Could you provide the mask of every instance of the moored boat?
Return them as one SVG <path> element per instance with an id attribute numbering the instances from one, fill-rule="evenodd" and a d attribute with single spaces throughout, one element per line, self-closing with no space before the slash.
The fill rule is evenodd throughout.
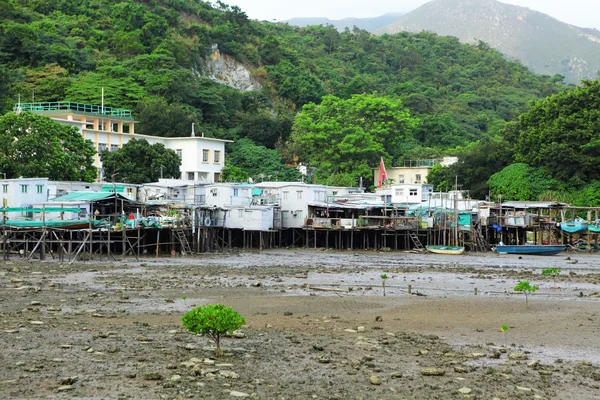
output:
<path id="1" fill-rule="evenodd" d="M 566 232 L 571 233 L 577 233 L 584 232 L 588 230 L 588 226 L 587 222 L 580 218 L 576 218 L 575 220 L 562 222 L 560 224 L 561 229 Z"/>
<path id="2" fill-rule="evenodd" d="M 495 250 L 499 253 L 513 254 L 534 255 L 554 255 L 558 254 L 563 251 L 567 247 L 564 245 L 531 245 L 528 244 L 524 245 L 498 245 Z"/>
<path id="3" fill-rule="evenodd" d="M 437 254 L 454 255 L 458 255 L 464 253 L 465 248 L 460 246 L 455 246 L 433 245 L 429 245 L 427 246 L 426 247 L 427 251 Z"/>

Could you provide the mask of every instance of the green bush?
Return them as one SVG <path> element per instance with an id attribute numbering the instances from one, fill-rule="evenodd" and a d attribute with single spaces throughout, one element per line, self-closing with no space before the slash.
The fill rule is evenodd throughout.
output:
<path id="1" fill-rule="evenodd" d="M 216 346 L 216 357 L 220 357 L 221 353 L 220 340 L 223 335 L 227 334 L 231 334 L 246 323 L 245 319 L 241 316 L 231 307 L 227 307 L 221 304 L 210 304 L 194 308 L 186 313 L 182 317 L 182 324 L 191 332 L 195 334 L 205 335 L 212 339 Z"/>

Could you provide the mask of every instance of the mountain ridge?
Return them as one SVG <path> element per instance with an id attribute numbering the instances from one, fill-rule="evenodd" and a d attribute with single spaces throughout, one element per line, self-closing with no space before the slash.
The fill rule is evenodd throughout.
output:
<path id="1" fill-rule="evenodd" d="M 497 49 L 510 58 L 518 59 L 534 72 L 549 75 L 559 74 L 565 77 L 567 82 L 575 83 L 583 79 L 593 79 L 600 68 L 600 31 L 589 28 L 580 28 L 529 8 L 507 4 L 494 0 L 434 0 L 400 17 L 389 25 L 375 32 L 379 34 L 393 34 L 404 31 L 412 32 L 429 31 L 442 35 L 458 37 L 461 42 L 468 43 L 482 41 Z"/>

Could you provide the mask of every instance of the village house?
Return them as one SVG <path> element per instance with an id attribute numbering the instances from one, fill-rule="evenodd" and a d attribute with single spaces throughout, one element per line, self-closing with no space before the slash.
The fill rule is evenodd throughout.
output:
<path id="1" fill-rule="evenodd" d="M 180 179 L 201 181 L 218 182 L 225 162 L 225 143 L 232 141 L 210 138 L 196 135 L 191 126 L 191 136 L 185 137 L 163 137 L 135 134 L 135 121 L 130 110 L 69 102 L 43 102 L 41 103 L 19 103 L 14 108 L 14 112 L 31 112 L 47 116 L 62 124 L 75 126 L 84 137 L 92 142 L 97 152 L 94 163 L 99 170 L 98 181 L 105 180 L 101 161 L 98 154 L 104 150 L 116 151 L 132 139 L 144 139 L 151 144 L 161 143 L 168 149 L 174 150 L 181 159 Z"/>

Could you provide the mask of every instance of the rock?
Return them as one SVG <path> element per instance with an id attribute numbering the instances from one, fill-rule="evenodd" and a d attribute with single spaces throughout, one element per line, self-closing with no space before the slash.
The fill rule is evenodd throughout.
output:
<path id="1" fill-rule="evenodd" d="M 374 375 L 370 377 L 370 384 L 373 385 L 381 385 L 382 382 L 381 379 L 377 376 Z"/>
<path id="2" fill-rule="evenodd" d="M 187 368 L 193 368 L 196 364 L 196 363 L 189 361 L 184 361 L 179 364 Z"/>
<path id="3" fill-rule="evenodd" d="M 246 334 L 243 331 L 237 330 L 233 332 L 233 337 L 239 339 L 246 338 Z"/>
<path id="4" fill-rule="evenodd" d="M 262 282 L 258 281 L 254 282 L 251 285 L 251 286 L 256 287 L 260 287 L 262 286 Z"/>
<path id="5" fill-rule="evenodd" d="M 320 363 L 326 364 L 331 363 L 331 358 L 329 356 L 325 355 L 322 355 L 318 357 L 317 361 Z"/>
<path id="6" fill-rule="evenodd" d="M 440 368 L 426 368 L 421 370 L 421 374 L 424 376 L 444 376 L 445 374 L 445 370 Z"/>
<path id="7" fill-rule="evenodd" d="M 516 389 L 523 392 L 529 393 L 533 391 L 533 389 L 526 387 L 516 386 Z"/>
<path id="8" fill-rule="evenodd" d="M 63 385 L 71 385 L 75 383 L 78 379 L 78 376 L 73 376 L 71 377 L 65 378 L 61 380 L 60 384 Z"/>
<path id="9" fill-rule="evenodd" d="M 199 347 L 193 344 L 186 344 L 186 346 L 184 348 L 187 350 L 195 350 Z"/>
<path id="10" fill-rule="evenodd" d="M 364 326 L 361 326 L 357 327 L 356 331 L 359 333 L 363 333 L 365 332 L 365 328 Z"/>
<path id="11" fill-rule="evenodd" d="M 219 375 L 225 378 L 230 379 L 239 379 L 239 375 L 236 373 L 232 371 L 224 370 L 226 371 L 219 371 Z"/>
<path id="12" fill-rule="evenodd" d="M 401 378 L 403 376 L 401 372 L 397 371 L 393 371 L 395 372 L 391 372 L 390 375 L 391 378 Z"/>
<path id="13" fill-rule="evenodd" d="M 147 380 L 162 380 L 163 378 L 161 374 L 155 372 L 152 372 L 148 373 L 144 373 L 144 379 Z"/>
<path id="14" fill-rule="evenodd" d="M 289 316 L 293 315 L 293 313 L 289 311 L 286 311 L 282 314 L 285 316 Z"/>
<path id="15" fill-rule="evenodd" d="M 316 344 L 312 344 L 314 345 L 312 346 L 314 350 L 320 351 L 324 351 L 324 347 L 321 345 L 317 343 L 314 343 Z"/>
<path id="16" fill-rule="evenodd" d="M 419 350 L 419 355 L 420 355 L 424 356 L 429 354 L 429 350 L 423 349 L 421 350 Z"/>
<path id="17" fill-rule="evenodd" d="M 473 390 L 467 387 L 463 387 L 457 391 L 462 394 L 470 394 L 472 391 Z"/>
<path id="18" fill-rule="evenodd" d="M 375 319 L 376 322 L 383 322 L 383 320 L 382 316 L 376 316 Z"/>
<path id="19" fill-rule="evenodd" d="M 64 386 L 60 386 L 57 390 L 59 392 L 69 391 L 74 389 L 72 385 L 62 385 Z"/>
<path id="20" fill-rule="evenodd" d="M 172 381 L 177 382 L 175 381 L 179 381 L 183 378 L 179 375 L 174 375 L 170 377 L 169 380 Z"/>
<path id="21" fill-rule="evenodd" d="M 527 360 L 528 358 L 528 357 L 525 353 L 513 352 L 514 353 L 510 353 L 508 357 L 509 357 L 510 360 Z"/>
<path id="22" fill-rule="evenodd" d="M 469 371 L 466 367 L 462 366 L 455 366 L 454 369 L 455 372 L 460 373 L 468 373 Z"/>
<path id="23" fill-rule="evenodd" d="M 530 362 L 526 365 L 530 368 L 534 368 L 538 366 L 540 362 L 540 360 L 534 360 Z"/>
<path id="24" fill-rule="evenodd" d="M 249 397 L 250 395 L 246 393 L 242 392 L 234 391 L 230 391 L 230 396 L 235 397 L 239 397 L 241 398 L 245 397 Z"/>
<path id="25" fill-rule="evenodd" d="M 30 321 L 30 324 L 33 325 L 44 325 L 44 322 L 40 321 Z"/>
<path id="26" fill-rule="evenodd" d="M 139 336 L 135 339 L 140 342 L 149 342 L 153 341 L 153 339 L 145 336 Z"/>

